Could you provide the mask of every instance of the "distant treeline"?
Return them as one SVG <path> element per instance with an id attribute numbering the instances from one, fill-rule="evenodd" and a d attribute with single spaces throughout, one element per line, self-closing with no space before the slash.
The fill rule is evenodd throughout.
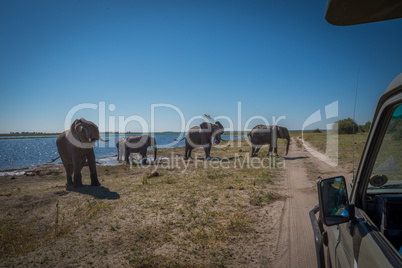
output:
<path id="1" fill-rule="evenodd" d="M 61 133 L 54 133 L 36 132 L 11 132 L 8 134 L 0 134 L 0 136 L 32 136 L 37 136 L 58 135 Z"/>
<path id="2" fill-rule="evenodd" d="M 40 135 L 47 134 L 49 133 L 43 132 L 10 132 L 10 135 L 36 135 L 34 134 Z M 3 135 L 9 135 L 7 134 L 0 134 Z"/>
<path id="3" fill-rule="evenodd" d="M 370 131 L 371 123 L 370 121 L 367 122 L 363 125 L 358 125 L 354 120 L 350 118 L 346 118 L 346 119 L 339 120 L 335 122 L 338 126 L 338 134 L 347 134 L 362 133 Z M 312 131 L 315 133 L 320 133 L 321 131 L 322 130 L 316 129 Z"/>

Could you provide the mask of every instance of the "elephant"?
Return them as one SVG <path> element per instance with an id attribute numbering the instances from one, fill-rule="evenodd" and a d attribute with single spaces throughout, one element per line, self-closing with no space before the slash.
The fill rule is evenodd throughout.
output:
<path id="1" fill-rule="evenodd" d="M 97 125 L 82 118 L 74 121 L 71 126 L 70 129 L 65 131 L 59 135 L 56 141 L 57 148 L 67 175 L 67 182 L 66 186 L 72 186 L 76 188 L 83 187 L 81 171 L 87 161 L 90 170 L 91 186 L 101 186 L 97 175 L 94 148 L 96 140 L 109 141 L 101 139 Z"/>
<path id="2" fill-rule="evenodd" d="M 248 135 L 250 139 L 252 148 L 252 157 L 255 157 L 263 145 L 268 144 L 270 145 L 268 154 L 267 156 L 271 155 L 273 147 L 274 149 L 274 155 L 277 155 L 277 138 L 282 138 L 287 140 L 286 153 L 287 156 L 289 148 L 290 140 L 289 130 L 285 127 L 275 126 L 257 125 L 252 129 Z"/>
<path id="3" fill-rule="evenodd" d="M 154 160 L 156 160 L 157 154 L 157 147 L 155 138 L 149 135 L 132 135 L 132 136 L 120 138 L 116 143 L 116 145 L 118 152 L 117 160 L 126 161 L 126 163 L 129 163 L 129 157 L 130 153 L 135 153 L 137 152 L 141 154 L 142 158 L 142 164 L 146 164 L 147 158 L 146 153 L 147 155 L 147 147 L 154 147 Z"/>
<path id="4" fill-rule="evenodd" d="M 221 135 L 224 133 L 224 128 L 218 120 L 214 124 L 206 122 L 201 123 L 200 126 L 196 126 L 189 129 L 184 138 L 186 140 L 185 145 L 185 154 L 184 161 L 191 157 L 191 153 L 194 148 L 198 147 L 202 147 L 205 151 L 206 159 L 210 159 L 210 152 L 212 144 L 216 145 L 220 143 L 221 139 Z"/>

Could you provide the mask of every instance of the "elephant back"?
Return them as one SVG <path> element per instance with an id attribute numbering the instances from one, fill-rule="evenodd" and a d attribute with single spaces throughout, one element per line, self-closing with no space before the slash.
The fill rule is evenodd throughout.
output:
<path id="1" fill-rule="evenodd" d="M 203 132 L 201 128 L 199 126 L 195 126 L 191 128 L 190 128 L 187 133 L 186 132 L 185 138 L 188 139 L 201 134 Z"/>
<path id="2" fill-rule="evenodd" d="M 150 136 L 148 135 L 134 135 L 127 137 L 127 142 L 131 144 L 137 144 L 138 146 L 142 146 L 150 143 Z"/>
<path id="3" fill-rule="evenodd" d="M 207 136 L 211 136 L 211 131 L 205 130 L 198 126 L 194 126 L 188 130 L 185 137 L 187 142 L 192 146 L 200 145 L 209 143 L 208 142 L 207 139 Z"/>
<path id="4" fill-rule="evenodd" d="M 251 130 L 248 136 L 249 136 L 252 143 L 257 145 L 257 144 L 261 145 L 262 144 L 266 144 L 270 143 L 271 139 L 271 130 L 270 126 L 262 125 L 257 125 Z"/>

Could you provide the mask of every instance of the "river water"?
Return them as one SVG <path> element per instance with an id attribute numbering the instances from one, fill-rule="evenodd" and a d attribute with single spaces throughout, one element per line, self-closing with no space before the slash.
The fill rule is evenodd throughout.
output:
<path id="1" fill-rule="evenodd" d="M 59 156 L 56 145 L 57 135 L 31 136 L 19 137 L 11 135 L 9 136 L 3 136 L 0 140 L 0 171 L 12 169 L 28 168 L 49 163 L 53 159 Z M 113 164 L 116 160 L 113 156 L 117 155 L 116 141 L 120 138 L 124 136 L 124 134 L 116 135 L 113 134 L 109 135 L 102 135 L 102 139 L 109 139 L 110 141 L 106 143 L 98 140 L 94 149 L 97 161 L 102 164 Z M 158 148 L 165 148 L 182 147 L 186 144 L 184 140 L 177 142 L 174 140 L 176 139 L 184 137 L 184 134 L 176 133 L 155 133 L 154 136 L 156 140 Z M 240 135 L 222 135 L 222 138 L 226 140 L 231 139 L 237 139 L 241 137 Z M 60 158 L 53 163 L 61 163 Z M 134 134 L 126 134 L 126 136 L 139 134 L 132 133 Z"/>

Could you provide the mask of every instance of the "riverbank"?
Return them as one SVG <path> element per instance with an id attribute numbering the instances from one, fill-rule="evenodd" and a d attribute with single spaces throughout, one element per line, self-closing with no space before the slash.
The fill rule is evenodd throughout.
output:
<path id="1" fill-rule="evenodd" d="M 3 171 L 12 169 L 33 168 L 41 165 L 48 164 L 59 155 L 56 144 L 57 135 L 43 135 L 39 134 L 35 136 L 7 136 L 0 140 L 0 172 Z M 117 155 L 116 141 L 121 137 L 125 135 L 129 135 L 134 133 L 128 134 L 110 134 L 110 136 L 103 136 L 101 137 L 110 141 L 106 143 L 97 141 L 94 149 L 97 161 L 104 165 L 113 164 L 114 161 L 108 162 L 104 160 Z M 175 139 L 180 137 L 180 133 L 169 133 L 154 133 L 158 148 L 165 148 L 184 147 L 185 140 L 175 141 Z M 241 135 L 227 134 L 222 135 L 223 139 L 229 140 L 241 138 Z M 54 163 L 61 163 L 59 159 Z"/>
<path id="2" fill-rule="evenodd" d="M 205 161 L 203 149 L 195 149 L 192 161 L 183 161 L 184 148 L 160 149 L 158 156 L 162 160 L 144 165 L 134 165 L 96 166 L 102 187 L 91 187 L 88 168 L 83 168 L 83 189 L 65 188 L 65 171 L 61 165 L 46 165 L 35 167 L 29 175 L 0 176 L 0 266 L 36 266 L 55 267 L 78 266 L 131 266 L 135 267 L 152 266 L 198 266 L 203 267 L 256 265 L 264 258 L 267 247 L 274 247 L 277 234 L 274 230 L 280 223 L 275 214 L 280 210 L 280 202 L 287 198 L 283 194 L 283 159 L 266 158 L 266 149 L 260 152 L 261 157 L 249 158 L 250 146 L 243 140 L 226 142 L 219 148 L 212 148 L 211 155 L 216 158 L 210 161 Z M 279 151 L 284 150 L 283 144 Z"/>

